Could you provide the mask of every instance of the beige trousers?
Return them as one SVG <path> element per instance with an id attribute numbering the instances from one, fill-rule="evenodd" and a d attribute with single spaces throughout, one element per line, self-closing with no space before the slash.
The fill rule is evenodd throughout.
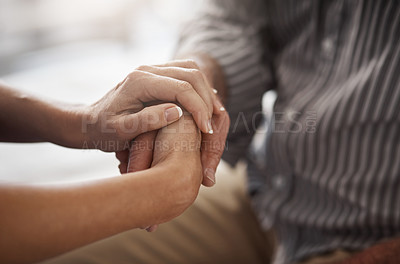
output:
<path id="1" fill-rule="evenodd" d="M 77 263 L 104 264 L 114 263 L 145 264 L 181 264 L 204 263 L 211 264 L 270 263 L 273 256 L 275 244 L 273 232 L 263 232 L 256 218 L 253 213 L 246 195 L 245 172 L 245 167 L 242 163 L 234 170 L 224 163 L 220 163 L 217 173 L 217 184 L 211 188 L 202 187 L 195 203 L 183 214 L 169 223 L 160 225 L 158 230 L 152 234 L 142 230 L 133 230 L 99 241 L 49 260 L 42 263 L 49 264 Z M 345 252 L 335 252 L 323 257 L 308 260 L 302 263 L 324 263 L 340 260 L 350 256 Z"/>

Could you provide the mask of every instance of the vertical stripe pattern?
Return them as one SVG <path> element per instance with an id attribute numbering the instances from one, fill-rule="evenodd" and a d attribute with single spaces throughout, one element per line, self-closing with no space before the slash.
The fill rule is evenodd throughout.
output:
<path id="1" fill-rule="evenodd" d="M 206 5 L 199 18 L 189 24 L 183 33 L 179 46 L 179 52 L 205 52 L 217 59 L 225 71 L 229 90 L 228 108 L 232 123 L 224 158 L 233 164 L 243 156 L 255 130 L 252 124 L 255 115 L 261 108 L 261 96 L 267 89 L 275 89 L 278 96 L 274 108 L 275 115 L 269 128 L 267 149 L 264 166 L 253 171 L 263 184 L 253 197 L 254 207 L 264 228 L 276 228 L 280 240 L 276 263 L 286 263 L 340 248 L 359 250 L 372 245 L 382 239 L 400 235 L 400 31 L 400 3 L 395 0 L 380 1 L 370 0 L 264 0 L 215 0 Z"/>

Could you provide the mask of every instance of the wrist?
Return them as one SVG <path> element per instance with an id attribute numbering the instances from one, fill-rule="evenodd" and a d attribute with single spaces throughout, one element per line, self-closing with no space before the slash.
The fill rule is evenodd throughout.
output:
<path id="1" fill-rule="evenodd" d="M 206 77 L 211 86 L 218 91 L 218 94 L 224 104 L 226 101 L 227 95 L 227 89 L 224 72 L 221 66 L 216 59 L 207 54 L 203 53 L 191 53 L 189 54 L 185 54 L 178 57 L 184 59 L 190 59 L 194 60 Z"/>
<path id="2" fill-rule="evenodd" d="M 92 130 L 88 124 L 91 117 L 90 110 L 88 106 L 63 106 L 59 108 L 59 113 L 58 122 L 56 130 L 58 135 L 55 143 L 61 145 L 68 147 L 75 148 L 93 148 L 92 144 L 91 139 L 93 133 Z"/>

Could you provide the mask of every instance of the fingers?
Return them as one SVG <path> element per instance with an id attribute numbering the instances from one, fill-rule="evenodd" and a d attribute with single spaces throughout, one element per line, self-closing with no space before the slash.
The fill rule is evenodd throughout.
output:
<path id="1" fill-rule="evenodd" d="M 154 65 L 157 67 L 177 67 L 194 70 L 200 70 L 200 68 L 194 60 L 190 59 L 186 59 L 184 60 L 180 60 L 170 61 L 166 63 L 162 64 Z M 210 88 L 212 92 L 211 95 L 214 107 L 214 114 L 216 110 L 217 111 L 225 110 L 223 106 L 219 100 L 216 95 L 217 94 L 217 90 L 212 88 L 212 87 L 209 83 L 208 79 L 206 78 L 205 74 L 201 74 L 203 75 L 205 81 Z"/>
<path id="2" fill-rule="evenodd" d="M 215 133 L 211 135 L 209 134 L 204 134 L 203 136 L 201 150 L 201 158 L 203 170 L 203 180 L 202 184 L 209 187 L 214 185 L 216 183 L 215 174 L 218 165 L 222 155 L 225 147 L 225 143 L 227 135 L 229 128 L 229 117 L 226 111 L 221 111 L 213 116 L 213 124 L 215 129 Z"/>
<path id="3" fill-rule="evenodd" d="M 195 69 L 199 70 L 200 69 L 196 62 L 194 60 L 188 59 L 184 59 L 186 60 L 176 60 L 167 62 L 163 64 L 159 64 L 154 66 L 161 67 L 180 67 L 190 69 Z"/>
<path id="4" fill-rule="evenodd" d="M 124 150 L 114 153 L 116 154 L 116 158 L 120 161 L 120 163 L 118 167 L 120 171 L 121 174 L 127 173 L 128 162 L 129 158 L 129 150 Z"/>
<path id="5" fill-rule="evenodd" d="M 129 172 L 133 172 L 142 170 L 147 169 L 151 166 L 153 151 L 153 143 L 157 133 L 157 131 L 153 131 L 146 133 L 142 134 L 135 139 L 131 146 L 129 150 L 128 149 L 116 152 L 116 158 L 120 161 L 119 168 L 121 174 Z"/>
<path id="6" fill-rule="evenodd" d="M 140 135 L 133 141 L 129 151 L 129 159 L 127 168 L 127 172 L 134 172 L 144 170 L 150 168 L 153 159 L 153 155 L 154 141 L 158 131 L 152 131 Z"/>
<path id="7" fill-rule="evenodd" d="M 170 103 L 149 106 L 136 113 L 127 115 L 120 119 L 119 130 L 125 140 L 129 140 L 143 133 L 159 129 L 178 120 L 182 117 L 183 113 L 182 109 L 178 106 L 174 104 Z"/>
<path id="8" fill-rule="evenodd" d="M 147 72 L 141 72 L 143 78 L 136 78 L 135 84 L 141 87 L 140 91 L 137 91 L 141 100 L 146 102 L 158 100 L 165 101 L 178 101 L 186 110 L 192 114 L 199 128 L 205 133 L 212 133 L 211 122 L 212 111 L 209 110 L 205 102 L 188 82 L 168 77 L 157 75 Z"/>
<path id="9" fill-rule="evenodd" d="M 204 74 L 200 71 L 195 63 L 190 61 L 178 61 L 171 64 L 166 64 L 162 67 L 152 66 L 141 66 L 136 70 L 129 74 L 124 83 L 127 98 L 138 98 L 141 102 L 164 101 L 178 102 L 189 112 L 193 115 L 196 123 L 202 132 L 207 133 L 213 133 L 211 122 L 211 118 L 213 113 L 213 109 L 216 102 L 216 97 Z"/>
<path id="10" fill-rule="evenodd" d="M 215 92 L 215 95 L 214 93 L 215 98 L 217 98 L 215 101 L 214 102 L 214 106 L 213 104 L 214 110 L 212 111 L 216 114 L 220 113 L 218 112 L 222 112 L 226 111 L 225 107 L 224 107 L 219 98 L 218 99 L 217 96 L 217 92 L 214 88 Z"/>
<path id="11" fill-rule="evenodd" d="M 207 81 L 203 73 L 199 70 L 195 68 L 173 67 L 167 67 L 145 66 L 141 66 L 140 69 L 157 75 L 168 77 L 188 82 L 195 90 L 200 96 L 206 104 L 210 112 L 214 111 L 213 110 L 213 106 L 215 98 L 213 91 L 211 87 Z"/>
<path id="12" fill-rule="evenodd" d="M 157 135 L 157 131 L 152 131 L 140 135 L 133 141 L 130 148 L 128 168 L 127 171 L 130 172 L 134 172 L 144 170 L 150 168 L 153 159 L 153 155 L 154 141 Z M 153 225 L 145 228 L 147 232 L 152 232 L 157 231 L 158 225 Z"/>

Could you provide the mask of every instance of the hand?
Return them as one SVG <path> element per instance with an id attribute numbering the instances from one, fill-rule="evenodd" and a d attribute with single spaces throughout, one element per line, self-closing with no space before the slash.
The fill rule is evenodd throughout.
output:
<path id="1" fill-rule="evenodd" d="M 214 129 L 213 134 L 205 133 L 202 134 L 201 156 L 203 171 L 203 185 L 208 186 L 212 186 L 216 183 L 215 172 L 225 147 L 225 143 L 229 127 L 229 116 L 222 105 L 214 90 L 213 94 L 215 102 L 213 108 L 212 126 Z M 175 62 L 170 62 L 163 65 L 165 67 L 184 67 L 191 68 L 194 70 L 200 70 L 199 66 L 191 61 L 173 61 Z M 121 161 L 120 168 L 121 173 L 126 173 L 128 163 L 129 151 L 126 150 L 121 152 L 117 153 L 117 158 Z M 205 75 L 209 76 L 209 72 Z"/>
<path id="2" fill-rule="evenodd" d="M 212 121 L 212 126 L 214 129 L 214 133 L 212 134 L 203 133 L 202 137 L 201 154 L 201 158 L 203 170 L 203 185 L 208 186 L 213 186 L 215 183 L 215 173 L 225 147 L 225 143 L 229 129 L 230 119 L 221 102 L 221 100 L 226 98 L 227 94 L 224 76 L 223 72 L 218 63 L 211 57 L 205 54 L 189 54 L 185 56 L 194 59 L 189 61 L 191 63 L 185 66 L 203 73 L 208 83 L 210 83 L 219 90 L 217 95 L 217 90 L 213 89 L 214 96 L 218 99 L 215 100 Z M 164 65 L 175 67 L 173 66 L 179 66 L 174 61 Z"/>
<path id="3" fill-rule="evenodd" d="M 203 171 L 203 178 L 202 185 L 209 187 L 213 186 L 216 182 L 215 173 L 220 160 L 225 148 L 225 143 L 229 129 L 230 121 L 229 117 L 226 111 L 216 111 L 212 118 L 212 121 L 214 130 L 214 134 L 202 134 L 201 155 L 201 159 Z"/>
<path id="4" fill-rule="evenodd" d="M 158 131 L 151 131 L 140 135 L 132 142 L 130 148 L 125 150 L 116 152 L 116 158 L 120 161 L 119 167 L 120 173 L 123 174 L 130 172 L 134 172 L 144 170 L 150 168 L 153 158 L 153 154 L 154 142 Z"/>
<path id="5" fill-rule="evenodd" d="M 0 255 L 0 262 L 4 263 L 19 262 L 37 262 L 122 232 L 136 228 L 145 227 L 166 222 L 183 213 L 196 199 L 202 179 L 200 155 L 200 133 L 191 116 L 187 115 L 169 126 L 158 131 L 155 140 L 154 151 L 144 145 L 135 145 L 140 150 L 144 150 L 143 159 L 138 160 L 132 157 L 136 164 L 148 165 L 151 157 L 151 169 L 125 174 L 124 176 L 93 180 L 84 183 L 68 184 L 57 184 L 53 186 L 47 186 L 4 184 L 0 184 L 0 200 L 5 202 L 0 203 L 0 211 L 4 217 L 0 217 Z M 153 138 L 149 136 L 149 141 L 153 143 Z M 59 237 L 63 237 L 61 244 Z"/>
<path id="6" fill-rule="evenodd" d="M 220 104 L 203 74 L 195 68 L 192 60 L 183 60 L 155 66 L 142 66 L 128 75 L 123 81 L 96 103 L 89 107 L 82 124 L 83 130 L 86 134 L 87 147 L 95 148 L 107 151 L 120 151 L 128 148 L 130 140 L 145 132 L 158 129 L 178 120 L 182 114 L 180 107 L 171 103 L 153 104 L 163 102 L 177 102 L 192 114 L 197 126 L 205 133 L 213 133 L 211 122 L 212 113 Z"/>
<path id="7" fill-rule="evenodd" d="M 131 144 L 130 150 L 117 152 L 116 156 L 120 163 L 119 167 L 122 174 L 148 169 L 148 168 L 160 166 L 164 172 L 159 175 L 159 183 L 166 179 L 167 175 L 178 175 L 180 174 L 189 175 L 189 184 L 185 184 L 183 193 L 188 192 L 181 197 L 192 197 L 188 199 L 184 198 L 177 203 L 182 204 L 190 205 L 193 201 L 197 194 L 198 188 L 203 179 L 201 175 L 200 152 L 200 134 L 190 115 L 187 112 L 181 120 L 158 131 L 154 131 L 143 134 L 137 137 Z M 151 225 L 143 227 L 149 232 L 155 231 L 161 222 L 151 223 Z M 176 178 L 169 183 L 173 185 L 178 184 Z M 191 165 L 187 167 L 182 165 L 181 161 Z M 183 170 L 187 171 L 183 173 L 178 172 Z M 190 200 L 184 203 L 183 200 Z M 159 188 L 155 185 L 154 188 Z"/>
<path id="8" fill-rule="evenodd" d="M 157 135 L 157 131 L 152 131 L 139 135 L 132 143 L 130 149 L 125 150 L 116 152 L 116 156 L 120 163 L 119 167 L 121 174 L 139 171 L 144 170 L 150 168 L 153 160 L 153 156 L 154 142 Z M 157 231 L 158 225 L 153 225 L 145 228 L 148 232 L 152 232 Z"/>
<path id="9" fill-rule="evenodd" d="M 191 205 L 197 196 L 200 185 L 202 181 L 200 154 L 200 148 L 201 140 L 199 131 L 192 118 L 189 114 L 185 114 L 180 120 L 160 130 L 156 133 L 152 132 L 141 135 L 132 143 L 130 155 L 127 167 L 128 173 L 126 177 L 129 177 L 131 171 L 140 170 L 146 166 L 152 167 L 147 172 L 152 171 L 155 177 L 147 178 L 151 184 L 142 187 L 150 189 L 146 194 L 153 193 L 145 201 L 146 205 L 145 207 L 149 212 L 158 211 L 158 217 L 142 223 L 141 228 L 150 232 L 155 230 L 158 224 L 168 221 L 182 213 L 185 209 Z M 126 156 L 124 155 L 124 162 L 126 162 Z M 162 199 L 162 203 L 158 200 Z"/>
<path id="10" fill-rule="evenodd" d="M 220 160 L 222 154 L 224 150 L 226 137 L 229 129 L 229 117 L 225 111 L 221 111 L 214 114 L 212 119 L 213 125 L 215 131 L 214 134 L 202 134 L 201 153 L 201 159 L 203 170 L 203 179 L 202 184 L 205 186 L 210 187 L 214 185 L 216 181 L 215 176 L 215 172 Z M 116 152 L 116 158 L 120 161 L 119 168 L 121 174 L 148 169 L 151 163 L 152 157 L 148 147 L 152 145 L 150 142 L 151 137 L 155 137 L 154 133 L 146 133 L 136 138 L 130 150 L 127 149 L 122 151 Z"/>

